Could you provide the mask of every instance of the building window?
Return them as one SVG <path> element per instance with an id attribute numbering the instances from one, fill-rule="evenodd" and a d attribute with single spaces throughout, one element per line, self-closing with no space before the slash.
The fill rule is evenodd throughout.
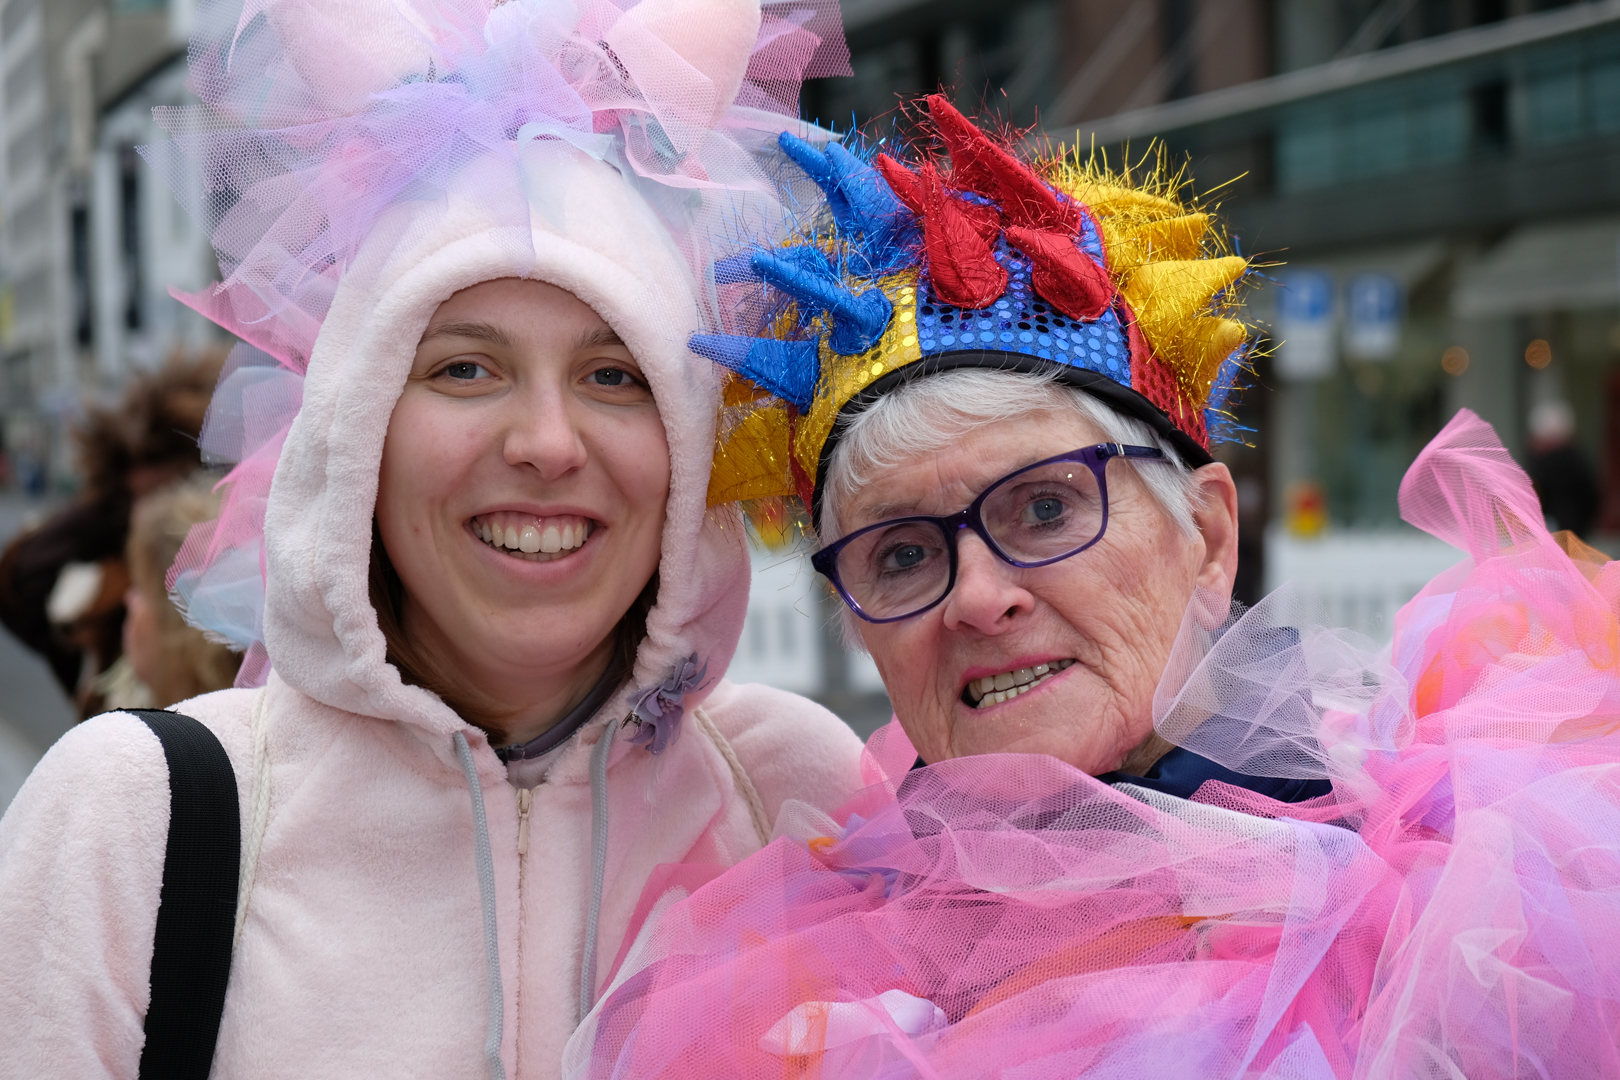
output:
<path id="1" fill-rule="evenodd" d="M 143 292 L 141 242 L 140 158 L 133 146 L 125 146 L 119 153 L 119 175 L 120 251 L 123 275 L 124 323 L 129 330 L 140 330 L 143 326 Z"/>
<path id="2" fill-rule="evenodd" d="M 89 346 L 93 339 L 93 322 L 91 301 L 89 215 L 88 208 L 82 204 L 72 207 L 70 218 L 72 281 L 72 297 L 75 340 L 80 347 Z"/>

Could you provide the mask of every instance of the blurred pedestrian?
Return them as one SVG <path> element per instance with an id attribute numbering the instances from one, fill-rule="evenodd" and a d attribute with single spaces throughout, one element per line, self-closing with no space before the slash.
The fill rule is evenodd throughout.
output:
<path id="1" fill-rule="evenodd" d="M 74 434 L 85 485 L 73 503 L 19 536 L 0 555 L 0 621 L 25 645 L 45 658 L 62 687 L 86 718 L 104 710 L 100 679 L 119 657 L 129 575 L 124 556 L 131 511 L 136 499 L 191 473 L 201 465 L 196 440 L 224 356 L 212 352 L 195 359 L 176 354 L 160 372 L 137 376 L 114 407 L 91 409 Z"/>
<path id="2" fill-rule="evenodd" d="M 166 590 L 165 578 L 192 526 L 218 517 L 220 500 L 213 490 L 214 477 L 201 473 L 142 497 L 135 505 L 126 552 L 130 584 L 123 600 L 126 611 L 122 634 L 123 656 L 107 670 L 99 684 L 108 709 L 162 707 L 232 685 L 242 658 L 225 644 L 207 638 L 201 630 L 187 624 Z"/>
<path id="3" fill-rule="evenodd" d="M 1568 530 L 1583 538 L 1588 537 L 1599 506 L 1600 494 L 1595 474 L 1585 455 L 1574 441 L 1575 421 L 1573 409 L 1567 401 L 1557 399 L 1539 403 L 1532 409 L 1529 419 L 1530 432 L 1526 468 L 1541 503 L 1548 527 L 1551 531 Z"/>

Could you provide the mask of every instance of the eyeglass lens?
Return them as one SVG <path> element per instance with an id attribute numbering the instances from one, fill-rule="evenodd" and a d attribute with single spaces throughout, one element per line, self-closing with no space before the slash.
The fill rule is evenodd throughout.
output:
<path id="1" fill-rule="evenodd" d="M 1095 540 L 1103 527 L 1104 502 L 1095 473 L 1084 462 L 1049 463 L 1005 477 L 985 493 L 980 514 L 987 533 L 1004 556 L 1016 563 L 1042 563 L 1071 554 Z M 837 572 L 844 589 L 869 616 L 880 619 L 899 617 L 929 606 L 944 595 L 951 583 L 949 541 L 943 528 L 935 522 L 902 519 L 857 535 L 838 553 Z"/>

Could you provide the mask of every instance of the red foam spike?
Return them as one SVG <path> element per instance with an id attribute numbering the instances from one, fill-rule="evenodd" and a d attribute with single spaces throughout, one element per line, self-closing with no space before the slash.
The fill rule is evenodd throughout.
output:
<path id="1" fill-rule="evenodd" d="M 885 180 L 904 204 L 917 216 L 923 216 L 926 203 L 924 192 L 929 185 L 943 189 L 943 182 L 932 163 L 923 163 L 921 177 L 883 153 L 879 154 L 875 163 Z M 1000 212 L 991 206 L 969 202 L 948 195 L 981 238 L 992 244 L 1001 233 Z"/>
<path id="2" fill-rule="evenodd" d="M 1010 224 L 1027 228 L 1061 231 L 1072 236 L 1079 231 L 1081 223 L 1080 209 L 1075 203 L 1065 201 L 1030 168 L 999 147 L 992 147 L 994 153 L 986 156 L 986 167 L 993 172 L 1000 187 L 1001 207 Z"/>
<path id="3" fill-rule="evenodd" d="M 931 283 L 938 298 L 954 306 L 973 310 L 991 303 L 1005 291 L 1007 283 L 1007 270 L 994 260 L 993 242 L 1000 230 L 999 215 L 993 208 L 966 203 L 948 192 L 935 166 L 924 162 L 919 176 L 885 154 L 878 154 L 875 165 L 898 198 L 922 221 Z"/>
<path id="4" fill-rule="evenodd" d="M 967 205 L 946 191 L 938 172 L 930 165 L 924 165 L 921 178 L 924 236 L 930 279 L 935 293 L 945 302 L 964 309 L 976 309 L 990 304 L 1006 290 L 1008 279 L 1007 270 L 995 260 L 991 239 L 979 231 L 983 225 L 968 214 Z"/>
<path id="5" fill-rule="evenodd" d="M 1079 206 L 1064 200 L 1030 168 L 993 140 L 939 94 L 928 98 L 931 119 L 951 153 L 953 165 L 953 183 L 997 200 L 1011 224 L 1027 228 L 1079 231 L 1081 221 Z"/>
<path id="6" fill-rule="evenodd" d="M 1058 232 L 1009 226 L 1006 231 L 1007 240 L 1029 257 L 1034 264 L 1032 283 L 1035 292 L 1058 310 L 1069 317 L 1088 321 L 1099 318 L 1113 300 L 1114 288 L 1105 270 L 1077 248 L 1069 231 Z"/>
<path id="7" fill-rule="evenodd" d="M 931 94 L 926 99 L 930 116 L 951 157 L 953 186 L 961 190 L 969 190 L 993 199 L 999 195 L 994 173 L 985 167 L 984 152 L 992 146 L 983 132 L 964 116 L 941 94 Z"/>
<path id="8" fill-rule="evenodd" d="M 879 153 L 875 159 L 875 165 L 891 189 L 900 200 L 915 215 L 922 216 L 924 203 L 921 182 L 917 175 L 885 153 Z"/>
<path id="9" fill-rule="evenodd" d="M 991 245 L 1001 233 L 1001 216 L 999 211 L 993 206 L 968 202 L 950 195 L 950 199 L 958 207 L 980 237 Z"/>

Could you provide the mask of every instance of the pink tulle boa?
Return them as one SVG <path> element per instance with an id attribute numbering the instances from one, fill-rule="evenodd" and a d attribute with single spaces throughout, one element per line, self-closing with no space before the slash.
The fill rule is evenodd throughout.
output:
<path id="1" fill-rule="evenodd" d="M 1406 519 L 1470 552 L 1404 608 L 1387 654 L 1338 631 L 1287 625 L 1287 595 L 1228 624 L 1194 611 L 1155 708 L 1161 730 L 1216 761 L 1334 779 L 1334 794 L 1292 806 L 1211 781 L 1190 801 L 1108 787 L 1050 758 L 992 754 L 909 771 L 914 752 L 896 724 L 878 732 L 866 749 L 866 788 L 814 837 L 784 838 L 682 899 L 672 893 L 627 952 L 611 990 L 569 1046 L 571 1077 L 1067 1078 L 1076 1077 L 1563 1077 L 1620 1075 L 1620 708 L 1617 654 L 1620 569 L 1574 563 L 1544 531 L 1528 481 L 1479 418 L 1463 411 L 1414 462 L 1400 493 Z M 799 831 L 813 834 L 815 815 L 802 811 Z"/>
<path id="2" fill-rule="evenodd" d="M 536 144 L 565 146 L 613 165 L 653 207 L 692 272 L 694 293 L 718 311 L 709 270 L 717 247 L 774 238 L 791 211 L 792 190 L 777 175 L 775 139 L 784 128 L 799 128 L 798 95 L 802 79 L 850 73 L 837 0 L 603 0 L 199 0 L 190 52 L 190 85 L 203 104 L 155 111 L 171 138 L 141 151 L 211 235 L 223 278 L 208 290 L 175 296 L 247 343 L 220 384 L 225 419 L 211 460 L 240 464 L 226 479 L 223 516 L 192 534 L 170 576 L 177 604 L 214 637 L 250 651 L 238 684 L 257 685 L 267 672 L 262 645 L 262 555 L 264 508 L 280 445 L 302 394 L 284 383 L 256 416 L 252 393 L 265 378 L 229 379 L 269 364 L 301 377 L 340 282 L 368 244 L 387 242 L 378 223 L 403 204 L 431 209 L 478 167 L 504 160 L 516 172 Z M 530 190 L 530 202 L 489 209 L 506 224 L 526 230 L 532 213 L 545 214 L 546 191 Z"/>

